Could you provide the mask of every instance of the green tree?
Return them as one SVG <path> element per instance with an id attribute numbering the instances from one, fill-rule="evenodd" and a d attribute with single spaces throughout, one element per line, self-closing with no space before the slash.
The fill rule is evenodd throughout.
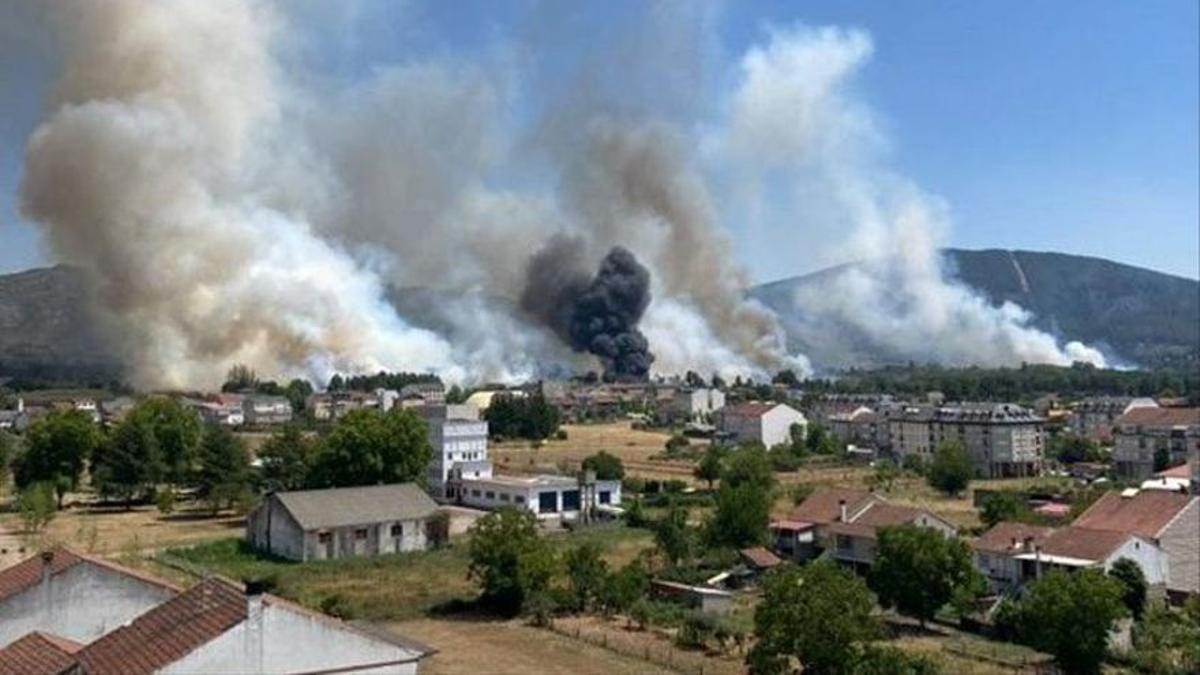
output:
<path id="1" fill-rule="evenodd" d="M 508 615 L 518 614 L 528 600 L 546 590 L 553 575 L 556 563 L 552 551 L 539 535 L 536 517 L 528 511 L 508 508 L 487 514 L 475 522 L 470 531 L 469 556 L 469 576 L 481 584 L 483 602 Z"/>
<path id="2" fill-rule="evenodd" d="M 56 515 L 56 504 L 55 485 L 50 483 L 35 483 L 27 486 L 17 495 L 16 506 L 26 532 L 36 533 L 46 526 Z"/>
<path id="3" fill-rule="evenodd" d="M 1171 467 L 1171 454 L 1169 449 L 1164 446 L 1160 446 L 1154 449 L 1153 458 L 1153 471 L 1158 472 L 1163 471 Z"/>
<path id="4" fill-rule="evenodd" d="M 222 387 L 222 392 L 234 392 L 251 391 L 255 390 L 259 382 L 256 372 L 252 368 L 245 364 L 234 364 L 227 372 L 226 379 Z"/>
<path id="5" fill-rule="evenodd" d="M 759 445 L 748 445 L 740 448 L 732 454 L 726 464 L 717 495 L 716 508 L 706 527 L 707 540 L 711 545 L 740 547 L 761 544 L 766 540 L 775 483 L 772 464 L 767 452 Z"/>
<path id="6" fill-rule="evenodd" d="M 193 468 L 201 434 L 200 422 L 196 414 L 186 409 L 175 400 L 164 398 L 152 398 L 141 402 L 129 412 L 122 424 L 134 425 L 143 429 L 138 433 L 152 436 L 157 461 L 152 465 L 148 478 L 149 482 L 166 482 L 176 485 L 186 484 Z"/>
<path id="7" fill-rule="evenodd" d="M 297 378 L 291 380 L 285 388 L 283 394 L 288 400 L 293 412 L 298 415 L 302 413 L 306 410 L 307 402 L 308 398 L 314 393 L 314 387 L 308 380 Z"/>
<path id="8" fill-rule="evenodd" d="M 198 494 L 210 507 L 214 515 L 223 507 L 229 507 L 249 490 L 250 478 L 250 465 L 244 444 L 227 427 L 212 425 L 205 430 L 199 451 L 198 466 L 191 484 Z"/>
<path id="9" fill-rule="evenodd" d="M 660 552 L 670 565 L 676 566 L 691 559 L 694 554 L 695 546 L 695 535 L 692 529 L 688 524 L 688 510 L 672 501 L 667 513 L 653 525 L 656 543 Z"/>
<path id="10" fill-rule="evenodd" d="M 624 466 L 620 458 L 603 450 L 586 458 L 582 461 L 582 468 L 586 471 L 594 471 L 597 480 L 621 480 L 625 474 Z"/>
<path id="11" fill-rule="evenodd" d="M 322 443 L 309 473 L 309 483 L 315 487 L 334 487 L 408 482 L 422 480 L 433 452 L 429 442 L 426 424 L 418 415 L 408 410 L 394 409 L 386 413 L 370 410 L 353 410 L 338 421 Z"/>
<path id="12" fill-rule="evenodd" d="M 1086 569 L 1070 573 L 1051 571 L 1030 586 L 1027 594 L 1018 606 L 1015 624 L 1021 640 L 1035 648 L 1054 655 L 1065 672 L 1075 674 L 1098 673 L 1107 650 L 1108 636 L 1116 620 L 1126 615 L 1121 583 L 1098 570 Z"/>
<path id="13" fill-rule="evenodd" d="M 929 485 L 949 496 L 955 496 L 965 490 L 974 474 L 973 464 L 970 456 L 961 443 L 952 440 L 941 443 L 936 450 L 932 461 L 927 469 L 926 478 Z"/>
<path id="14" fill-rule="evenodd" d="M 763 598 L 755 612 L 754 623 L 757 642 L 747 657 L 750 674 L 769 675 L 796 672 L 798 664 L 803 664 L 804 672 L 811 675 L 847 675 L 851 673 L 862 644 L 879 636 L 880 628 L 873 613 L 874 603 L 870 593 L 860 578 L 827 562 L 822 561 L 800 568 L 788 567 L 768 575 L 763 586 Z"/>
<path id="15" fill-rule="evenodd" d="M 5 431 L 0 431 L 0 488 L 3 487 L 8 476 L 9 469 L 18 448 L 18 441 L 14 436 Z"/>
<path id="16" fill-rule="evenodd" d="M 1192 675 L 1200 672 L 1200 623 L 1194 620 L 1185 612 L 1178 612 L 1162 607 L 1151 607 L 1134 627 L 1132 658 L 1135 666 L 1139 672 L 1167 675 Z"/>
<path id="17" fill-rule="evenodd" d="M 889 492 L 894 486 L 895 482 L 899 476 L 900 471 L 894 462 L 887 460 L 880 460 L 875 463 L 874 472 L 867 479 L 868 485 L 874 489 Z"/>
<path id="18" fill-rule="evenodd" d="M 315 453 L 314 443 L 305 436 L 299 425 L 289 423 L 275 432 L 263 445 L 257 453 L 261 463 L 261 477 L 263 489 L 268 492 L 301 489 L 307 482 L 308 472 Z"/>
<path id="19" fill-rule="evenodd" d="M 721 446 L 715 445 L 710 445 L 706 450 L 702 458 L 694 469 L 694 475 L 697 479 L 706 481 L 709 490 L 712 490 L 714 482 L 720 478 L 722 473 L 725 454 Z"/>
<path id="20" fill-rule="evenodd" d="M 159 450 L 153 427 L 140 418 L 128 416 L 111 432 L 109 439 L 92 454 L 92 482 L 104 499 L 118 498 L 125 502 L 126 508 L 132 507 L 135 496 L 151 491 L 162 472 L 162 456 Z"/>
<path id="21" fill-rule="evenodd" d="M 580 612 L 587 611 L 603 598 L 608 580 L 608 564 L 603 560 L 599 546 L 593 543 L 585 543 L 568 551 L 564 557 L 564 565 L 566 570 L 569 592 L 572 599 L 573 609 Z"/>
<path id="22" fill-rule="evenodd" d="M 637 602 L 646 595 L 649 587 L 649 575 L 639 558 L 624 567 L 608 576 L 602 592 L 601 604 L 606 613 L 630 611 Z"/>
<path id="23" fill-rule="evenodd" d="M 1080 462 L 1096 462 L 1102 457 L 1098 445 L 1094 442 L 1086 438 L 1072 434 L 1061 433 L 1051 438 L 1047 454 L 1053 457 L 1063 464 L 1072 464 Z"/>
<path id="24" fill-rule="evenodd" d="M 1148 589 L 1148 583 L 1142 570 L 1138 564 L 1129 558 L 1120 558 L 1113 564 L 1108 573 L 1110 577 L 1120 582 L 1123 589 L 1123 603 L 1135 619 L 1141 619 L 1145 606 Z"/>
<path id="25" fill-rule="evenodd" d="M 977 587 L 975 578 L 978 574 L 973 565 L 971 553 L 966 543 L 956 537 L 948 537 L 935 529 L 910 525 L 882 529 L 878 532 L 876 557 L 868 578 L 870 586 L 885 607 L 895 607 L 901 612 L 918 618 L 922 625 L 954 597 L 956 589 Z"/>
<path id="26" fill-rule="evenodd" d="M 57 505 L 61 508 L 64 495 L 67 491 L 76 489 L 86 461 L 103 442 L 103 434 L 87 415 L 79 411 L 71 410 L 53 412 L 31 424 L 26 434 L 25 449 L 14 464 L 14 481 L 20 489 L 38 483 L 52 484 L 57 497 Z"/>
<path id="27" fill-rule="evenodd" d="M 991 527 L 1002 521 L 1020 521 L 1028 519 L 1029 510 L 1024 499 L 1019 493 L 1011 491 L 1001 491 L 989 495 L 983 499 L 980 510 L 980 517 L 984 524 Z"/>

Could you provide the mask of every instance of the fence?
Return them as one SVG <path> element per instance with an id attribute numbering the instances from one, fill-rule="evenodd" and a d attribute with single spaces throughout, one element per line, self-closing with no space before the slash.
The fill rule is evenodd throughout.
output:
<path id="1" fill-rule="evenodd" d="M 592 631 L 586 630 L 578 624 L 572 625 L 565 625 L 559 622 L 552 621 L 545 627 L 558 634 L 631 658 L 643 661 L 677 672 L 704 675 L 724 675 L 728 673 L 742 673 L 740 666 L 730 663 L 716 662 L 700 654 L 682 652 L 669 645 L 655 646 L 648 644 L 638 645 L 618 639 L 611 638 L 608 632 L 602 629 Z"/>

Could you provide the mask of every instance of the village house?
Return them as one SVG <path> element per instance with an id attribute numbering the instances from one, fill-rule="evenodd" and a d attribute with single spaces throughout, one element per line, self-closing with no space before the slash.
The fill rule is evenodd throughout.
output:
<path id="1" fill-rule="evenodd" d="M 429 648 L 382 631 L 353 626 L 262 592 L 254 583 L 241 588 L 219 578 L 208 578 L 187 590 L 62 548 L 0 570 L 0 672 L 106 675 L 140 675 L 154 673 L 266 673 L 367 672 L 394 675 L 416 674 L 420 660 L 433 652 Z M 18 604 L 35 611 L 10 612 L 10 603 L 24 597 Z"/>
<path id="2" fill-rule="evenodd" d="M 827 419 L 827 423 L 830 433 L 844 444 L 876 448 L 880 446 L 878 437 L 879 417 L 872 409 L 866 406 L 859 406 L 849 411 L 830 414 Z"/>
<path id="3" fill-rule="evenodd" d="M 902 461 L 912 455 L 927 462 L 942 443 L 953 441 L 961 443 L 971 457 L 977 475 L 986 478 L 1037 476 L 1041 471 L 1043 456 L 1043 420 L 1027 409 L 1013 404 L 997 403 L 964 403 L 939 407 L 927 406 L 909 406 L 890 420 L 892 452 Z"/>
<path id="4" fill-rule="evenodd" d="M 1071 406 L 1070 428 L 1074 434 L 1096 442 L 1107 444 L 1112 442 L 1116 419 L 1136 408 L 1157 408 L 1158 404 L 1152 398 L 1141 398 L 1110 396 L 1084 398 Z"/>
<path id="5" fill-rule="evenodd" d="M 1128 411 L 1116 420 L 1113 432 L 1115 443 L 1112 458 L 1116 473 L 1121 478 L 1143 480 L 1151 476 L 1156 470 L 1185 463 L 1191 453 L 1200 451 L 1200 407 L 1178 408 L 1140 407 Z M 1156 461 L 1165 461 L 1164 466 L 1156 466 Z"/>
<path id="6" fill-rule="evenodd" d="M 878 532 L 881 528 L 911 525 L 935 529 L 947 536 L 954 536 L 957 530 L 952 524 L 926 510 L 891 504 L 878 495 L 860 490 L 822 488 L 813 493 L 784 519 L 773 522 L 771 526 L 776 548 L 781 554 L 798 561 L 826 557 L 857 571 L 863 571 L 874 562 Z"/>
<path id="7" fill-rule="evenodd" d="M 713 413 L 717 412 L 725 406 L 725 395 L 721 390 L 714 388 L 696 388 L 692 389 L 679 389 L 674 392 L 670 405 L 671 419 L 686 422 L 707 421 Z"/>
<path id="8" fill-rule="evenodd" d="M 973 543 L 975 566 L 987 579 L 992 590 L 998 593 L 1011 593 L 1052 570 L 1072 571 L 1082 569 L 1110 570 L 1115 562 L 1123 558 L 1133 561 L 1142 571 L 1149 585 L 1161 587 L 1166 583 L 1169 567 L 1168 556 L 1159 546 L 1147 538 L 1125 532 L 1097 530 L 1076 526 L 1055 529 L 1001 521 Z"/>
<path id="9" fill-rule="evenodd" d="M 244 396 L 243 405 L 243 413 L 246 424 L 256 426 L 268 426 L 286 424 L 292 420 L 293 413 L 291 405 L 288 399 L 284 397 L 253 394 Z"/>
<path id="10" fill-rule="evenodd" d="M 759 443 L 769 449 L 779 445 L 789 444 L 792 440 L 792 426 L 798 425 L 802 439 L 807 428 L 807 421 L 804 415 L 787 405 L 778 403 L 751 402 L 725 407 L 718 412 L 719 422 L 718 426 L 721 436 L 734 444 L 749 443 Z"/>
<path id="11" fill-rule="evenodd" d="M 32 632 L 41 632 L 78 643 L 90 642 L 176 595 L 180 591 L 176 586 L 102 559 L 63 548 L 55 548 L 43 552 L 0 571 L 0 647 Z"/>
<path id="12" fill-rule="evenodd" d="M 1188 595 L 1200 593 L 1200 497 L 1190 494 L 1130 489 L 1119 493 L 1111 491 L 1095 502 L 1075 520 L 1074 525 L 1092 530 L 1112 531 L 1141 537 L 1161 548 L 1167 559 L 1166 589 L 1173 600 L 1180 601 Z"/>
<path id="13" fill-rule="evenodd" d="M 303 561 L 366 556 L 424 550 L 444 537 L 433 517 L 438 507 L 418 485 L 399 484 L 271 493 L 247 518 L 247 541 L 256 549 L 292 560 Z"/>

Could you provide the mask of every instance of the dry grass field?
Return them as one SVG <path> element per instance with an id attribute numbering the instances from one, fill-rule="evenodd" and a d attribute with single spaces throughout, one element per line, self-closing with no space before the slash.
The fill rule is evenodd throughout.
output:
<path id="1" fill-rule="evenodd" d="M 540 447 L 534 448 L 527 442 L 509 441 L 490 445 L 490 454 L 497 469 L 503 472 L 518 472 L 529 473 L 560 470 L 576 470 L 584 458 L 604 450 L 621 458 L 628 475 L 654 479 L 669 479 L 692 480 L 692 463 L 684 461 L 663 461 L 650 458 L 664 452 L 666 441 L 671 437 L 665 432 L 634 430 L 631 422 L 623 421 L 601 424 L 577 425 L 565 425 L 561 428 L 567 433 L 567 440 L 548 440 Z"/>
<path id="2" fill-rule="evenodd" d="M 639 659 L 623 656 L 614 651 L 545 630 L 528 626 L 519 621 L 498 621 L 463 619 L 420 619 L 386 625 L 401 635 L 426 643 L 439 651 L 421 668 L 426 675 L 457 675 L 467 673 L 494 673 L 498 675 L 536 673 L 576 675 L 655 675 L 675 672 Z"/>

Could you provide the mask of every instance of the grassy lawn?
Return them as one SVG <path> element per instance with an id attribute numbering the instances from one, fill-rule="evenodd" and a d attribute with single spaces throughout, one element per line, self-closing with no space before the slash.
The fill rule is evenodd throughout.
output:
<path id="1" fill-rule="evenodd" d="M 425 616 L 442 606 L 473 601 L 478 595 L 478 586 L 467 578 L 468 564 L 466 540 L 458 540 L 442 550 L 365 558 L 297 563 L 263 557 L 250 550 L 241 539 L 225 539 L 193 547 L 168 550 L 157 559 L 163 566 L 182 565 L 197 573 L 210 572 L 236 580 L 252 577 L 269 579 L 274 585 L 274 593 L 316 609 L 336 598 L 338 610 L 354 618 L 375 621 L 398 621 Z M 612 528 L 549 536 L 549 540 L 560 550 L 587 542 L 599 544 L 611 566 L 623 566 L 654 543 L 649 532 L 625 528 Z"/>

